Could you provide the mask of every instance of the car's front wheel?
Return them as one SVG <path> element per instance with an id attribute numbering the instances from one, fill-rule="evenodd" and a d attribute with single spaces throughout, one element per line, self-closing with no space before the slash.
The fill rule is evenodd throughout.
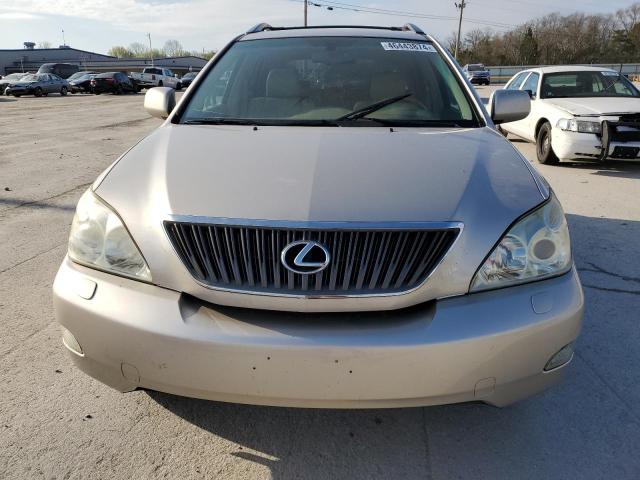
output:
<path id="1" fill-rule="evenodd" d="M 67 87 L 66 86 L 62 86 L 60 92 L 60 93 L 62 96 L 66 96 L 68 91 Z"/>
<path id="2" fill-rule="evenodd" d="M 43 91 L 41 87 L 37 87 L 34 91 L 34 95 L 37 97 L 41 97 L 43 95 Z"/>
<path id="3" fill-rule="evenodd" d="M 550 123 L 546 122 L 539 129 L 536 139 L 536 148 L 537 158 L 540 163 L 547 165 L 554 165 L 559 163 L 559 159 L 554 153 L 551 142 L 551 127 Z"/>

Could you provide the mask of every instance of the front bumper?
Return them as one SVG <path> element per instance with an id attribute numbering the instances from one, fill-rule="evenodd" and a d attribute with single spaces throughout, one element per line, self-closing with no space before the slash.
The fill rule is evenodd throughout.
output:
<path id="1" fill-rule="evenodd" d="M 603 156 L 602 138 L 595 134 L 566 131 L 555 128 L 552 131 L 552 147 L 557 157 L 561 160 L 567 160 L 590 159 L 596 160 L 615 159 L 640 160 L 640 141 L 635 141 L 624 142 L 612 141 L 608 142 L 607 154 Z"/>
<path id="2" fill-rule="evenodd" d="M 304 407 L 359 408 L 419 406 L 480 400 L 500 407 L 543 390 L 561 379 L 563 367 L 544 373 L 546 363 L 559 349 L 575 340 L 581 327 L 583 308 L 582 289 L 575 269 L 560 277 L 516 287 L 435 301 L 408 309 L 388 312 L 313 314 L 265 311 L 215 306 L 174 291 L 88 269 L 65 259 L 54 282 L 54 303 L 57 321 L 77 339 L 83 355 L 71 354 L 77 366 L 90 375 L 121 391 L 145 388 L 181 395 L 241 403 Z"/>
<path id="3" fill-rule="evenodd" d="M 5 91 L 7 96 L 8 95 L 16 95 L 14 94 L 23 95 L 29 95 L 34 94 L 35 90 L 34 88 L 30 87 L 8 87 Z"/>

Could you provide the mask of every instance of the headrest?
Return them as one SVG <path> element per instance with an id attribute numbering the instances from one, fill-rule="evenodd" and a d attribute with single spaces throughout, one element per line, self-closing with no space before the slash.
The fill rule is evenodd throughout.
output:
<path id="1" fill-rule="evenodd" d="M 404 94 L 407 90 L 407 86 L 403 77 L 398 72 L 387 72 L 383 73 L 375 74 L 372 78 L 370 90 L 370 97 L 374 100 L 380 100 Z"/>
<path id="2" fill-rule="evenodd" d="M 267 76 L 266 89 L 266 97 L 284 98 L 301 97 L 301 85 L 299 80 L 297 71 L 294 69 L 272 69 Z"/>

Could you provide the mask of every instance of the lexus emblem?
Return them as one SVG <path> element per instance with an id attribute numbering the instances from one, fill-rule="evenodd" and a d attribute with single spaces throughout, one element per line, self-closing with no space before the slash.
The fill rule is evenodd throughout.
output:
<path id="1" fill-rule="evenodd" d="M 302 240 L 290 243 L 282 250 L 281 257 L 281 262 L 286 269 L 294 273 L 308 275 L 317 273 L 325 269 L 328 265 L 330 261 L 330 254 L 326 247 L 317 242 L 309 240 Z"/>

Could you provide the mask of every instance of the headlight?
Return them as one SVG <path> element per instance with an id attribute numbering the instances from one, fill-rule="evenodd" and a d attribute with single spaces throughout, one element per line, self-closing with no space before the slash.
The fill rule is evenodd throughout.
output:
<path id="1" fill-rule="evenodd" d="M 516 223 L 504 236 L 475 275 L 470 288 L 472 292 L 514 285 L 562 274 L 571 269 L 571 254 L 569 233 L 563 209 L 553 194 L 549 201 Z"/>
<path id="2" fill-rule="evenodd" d="M 138 280 L 151 281 L 151 275 L 147 264 L 118 215 L 98 199 L 91 190 L 87 190 L 79 201 L 73 221 L 69 240 L 68 253 L 70 258 L 80 264 L 133 278 Z"/>
<path id="3" fill-rule="evenodd" d="M 585 121 L 570 119 L 560 119 L 557 123 L 557 127 L 565 131 L 570 131 L 582 133 L 586 133 L 601 134 L 601 122 Z"/>

